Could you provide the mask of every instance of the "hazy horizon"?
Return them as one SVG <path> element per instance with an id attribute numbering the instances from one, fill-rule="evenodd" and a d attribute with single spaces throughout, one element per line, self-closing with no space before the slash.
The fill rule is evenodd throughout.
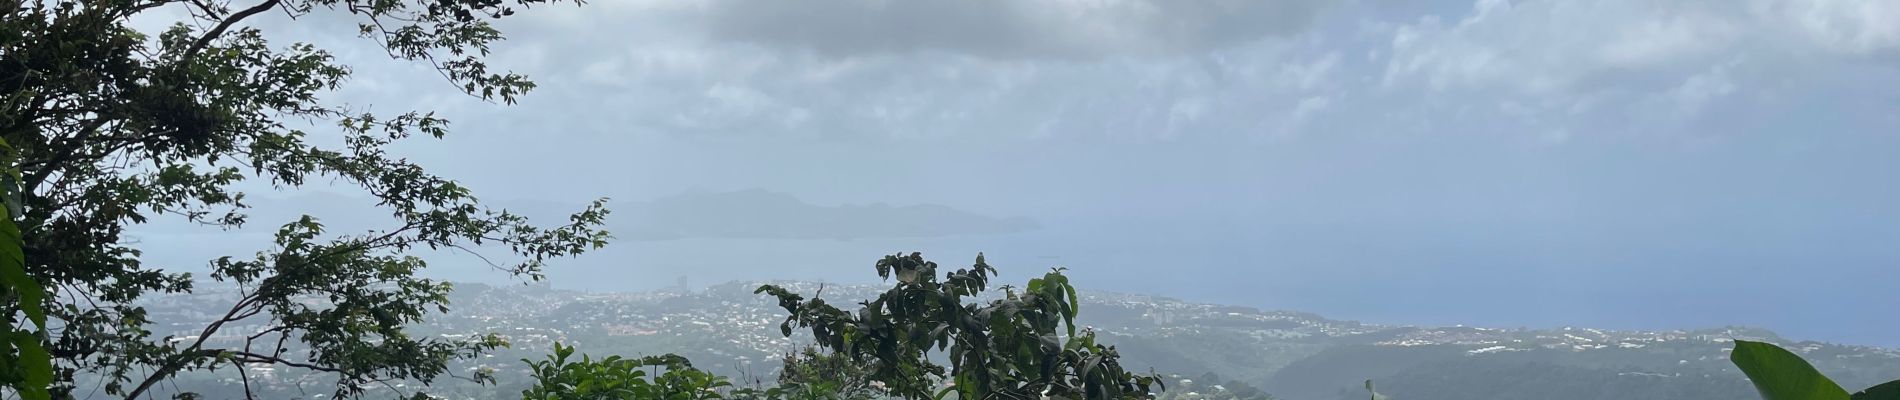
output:
<path id="1" fill-rule="evenodd" d="M 444 140 L 398 142 L 391 151 L 459 181 L 496 204 L 534 204 L 551 221 L 599 196 L 631 204 L 685 194 L 762 190 L 806 204 L 700 228 L 686 218 L 646 227 L 637 209 L 615 214 L 609 229 L 627 234 L 602 253 L 553 262 L 548 271 L 557 287 L 660 287 L 685 274 L 698 283 L 738 278 L 862 280 L 871 261 L 888 253 L 918 251 L 951 265 L 986 251 L 1012 278 L 1064 264 L 1084 287 L 1321 314 L 1381 323 L 1670 329 L 1749 324 L 1804 339 L 1900 347 L 1900 320 L 1878 317 L 1900 307 L 1891 285 L 1900 278 L 1900 94 L 1900 2 L 1566 0 L 1530 1 L 1041 2 L 994 8 L 949 1 L 888 2 L 823 0 L 762 5 L 730 1 L 626 0 L 542 6 L 498 26 L 508 34 L 488 62 L 533 76 L 541 87 L 512 108 L 460 96 L 429 68 L 392 61 L 348 32 L 258 23 L 267 31 L 336 48 L 355 78 L 331 98 L 381 112 L 431 108 L 454 123 Z M 256 251 L 263 238 L 176 233 L 152 226 L 142 240 L 197 246 L 147 249 L 154 261 L 194 268 L 211 256 Z M 813 229 L 809 210 L 857 216 L 878 203 L 902 209 L 864 217 L 913 221 L 916 226 Z M 430 276 L 471 282 L 507 278 L 459 255 L 443 254 Z M 287 221 L 253 219 L 248 235 Z"/>
<path id="2" fill-rule="evenodd" d="M 687 199 L 701 205 L 691 209 L 665 208 L 681 215 L 668 221 L 704 220 L 715 226 L 752 226 L 786 235 L 760 236 L 744 232 L 686 237 L 643 237 L 621 233 L 610 248 L 575 260 L 557 260 L 548 271 L 548 282 L 558 288 L 594 291 L 637 291 L 668 287 L 684 276 L 697 287 L 730 281 L 782 279 L 852 283 L 878 283 L 869 272 L 873 260 L 886 254 L 919 251 L 947 266 L 965 266 L 981 251 L 1007 277 L 1018 279 L 1059 266 L 1067 268 L 1083 288 L 1173 297 L 1190 301 L 1315 313 L 1334 318 L 1384 324 L 1552 328 L 1568 326 L 1649 330 L 1694 329 L 1741 325 L 1770 329 L 1792 339 L 1893 347 L 1894 337 L 1878 333 L 1895 323 L 1876 318 L 1845 322 L 1832 313 L 1802 313 L 1802 309 L 1857 301 L 1873 310 L 1894 300 L 1875 292 L 1796 299 L 1732 295 L 1775 291 L 1777 282 L 1649 263 L 1631 268 L 1600 260 L 1642 260 L 1683 242 L 1620 246 L 1631 253 L 1554 258 L 1543 253 L 1562 250 L 1584 254 L 1605 238 L 1544 230 L 1531 223 L 1506 232 L 1424 232 L 1430 227 L 1394 226 L 1383 229 L 1288 221 L 1262 224 L 1247 218 L 1217 220 L 1149 214 L 1111 218 L 1050 217 L 1031 219 L 1034 226 L 1014 231 L 940 231 L 894 235 L 891 228 L 869 233 L 864 222 L 945 224 L 940 218 L 894 215 L 887 210 L 945 209 L 953 215 L 996 221 L 1018 216 L 982 216 L 939 204 L 812 204 L 788 193 L 749 189 L 734 191 L 697 190 L 647 199 L 613 200 L 607 230 L 622 233 L 649 224 L 628 217 L 650 214 L 653 204 L 673 205 Z M 275 221 L 295 218 L 278 212 L 314 212 L 335 231 L 374 227 L 377 215 L 338 205 L 361 197 L 317 194 L 257 202 L 253 218 Z M 244 241 L 197 227 L 172 226 L 171 234 L 222 235 L 220 245 L 154 246 L 153 259 L 182 262 L 263 247 L 269 237 L 256 233 Z M 451 253 L 432 256 L 437 266 L 425 274 L 438 279 L 499 284 L 526 282 L 484 266 L 473 257 Z M 839 229 L 780 232 L 773 227 L 799 227 L 814 210 L 864 214 Z M 495 205 L 549 219 L 581 204 L 499 202 Z M 1789 275 L 1761 267 L 1762 260 L 1731 259 L 1738 269 Z M 1852 276 L 1806 282 L 1817 287 L 1853 285 Z M 734 225 L 721 216 L 737 211 L 756 220 Z M 1756 257 L 1804 257 L 1755 250 Z M 1393 253 L 1422 255 L 1404 259 L 1386 258 Z M 760 214 L 752 208 L 780 210 L 781 214 Z"/>

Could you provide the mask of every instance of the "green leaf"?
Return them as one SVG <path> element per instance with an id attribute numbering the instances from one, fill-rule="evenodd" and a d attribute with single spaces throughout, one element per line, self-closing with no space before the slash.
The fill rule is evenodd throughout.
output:
<path id="1" fill-rule="evenodd" d="M 54 374 L 50 355 L 41 344 L 39 332 L 45 329 L 46 317 L 43 307 L 44 288 L 25 271 L 24 244 L 21 231 L 14 221 L 20 213 L 18 170 L 11 168 L 12 149 L 4 141 L 0 141 L 0 150 L 4 150 L 8 159 L 3 181 L 4 193 L 0 193 L 0 201 L 5 203 L 6 215 L 0 219 L 0 287 L 19 303 L 20 309 L 35 326 L 35 331 L 18 330 L 7 323 L 9 341 L 18 351 L 17 367 L 22 374 L 21 381 L 11 383 L 22 399 L 35 400 L 51 398 L 47 390 L 53 382 Z M 7 360 L 10 365 L 17 361 Z"/>
<path id="2" fill-rule="evenodd" d="M 1066 277 L 1062 277 L 1062 288 L 1065 290 L 1068 301 L 1067 307 L 1062 314 L 1069 336 L 1075 336 L 1075 326 L 1074 319 L 1079 312 L 1079 300 L 1075 288 L 1066 282 Z"/>
<path id="3" fill-rule="evenodd" d="M 1077 375 L 1087 379 L 1096 367 L 1097 368 L 1103 360 L 1103 356 L 1093 356 L 1087 359 L 1077 371 Z"/>
<path id="4" fill-rule="evenodd" d="M 1863 391 L 1852 394 L 1851 400 L 1900 400 L 1900 380 L 1897 380 L 1874 386 Z"/>
<path id="5" fill-rule="evenodd" d="M 44 329 L 46 319 L 42 304 L 44 293 L 43 288 L 25 272 L 23 241 L 20 230 L 11 218 L 0 218 L 0 281 L 9 290 L 15 292 L 22 310 L 38 328 Z"/>
<path id="6" fill-rule="evenodd" d="M 1797 355 L 1772 344 L 1738 340 L 1730 358 L 1752 381 L 1765 400 L 1847 400 L 1851 398 L 1845 390 L 1813 368 L 1810 364 Z"/>
<path id="7" fill-rule="evenodd" d="M 54 373 L 49 353 L 43 348 L 37 335 L 24 332 L 13 332 L 13 345 L 19 349 L 20 366 L 24 374 L 23 381 L 15 388 L 20 394 L 22 399 L 35 400 L 51 399 L 47 390 L 53 382 Z"/>

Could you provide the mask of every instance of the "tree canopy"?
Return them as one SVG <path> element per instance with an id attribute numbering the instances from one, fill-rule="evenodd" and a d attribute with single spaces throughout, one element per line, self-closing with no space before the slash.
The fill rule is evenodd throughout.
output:
<path id="1" fill-rule="evenodd" d="M 1006 286 L 998 299 L 978 302 L 976 297 L 989 294 L 989 281 L 996 272 L 979 254 L 973 267 L 939 274 L 937 264 L 913 253 L 887 256 L 875 263 L 880 277 L 894 280 L 892 288 L 850 313 L 829 304 L 816 294 L 810 299 L 779 286 L 763 285 L 755 291 L 773 296 L 788 313 L 780 333 L 790 337 L 797 328 L 809 329 L 816 344 L 801 353 L 787 355 L 776 386 L 731 388 L 731 382 L 696 369 L 676 355 L 624 360 L 616 356 L 597 360 L 587 356 L 569 362 L 575 349 L 556 344 L 556 354 L 541 361 L 526 361 L 537 382 L 522 394 L 524 399 L 640 399 L 651 398 L 816 399 L 830 400 L 879 398 L 930 399 L 1151 399 L 1162 386 L 1157 375 L 1138 375 L 1124 370 L 1114 347 L 1098 343 L 1089 329 L 1077 329 L 1073 321 L 1079 311 L 1077 294 L 1059 268 L 1029 282 L 1021 294 Z M 948 369 L 932 359 L 932 352 L 947 356 Z M 638 367 L 666 367 L 650 374 L 639 371 Z"/>
<path id="2" fill-rule="evenodd" d="M 333 373 L 338 397 L 355 395 L 378 382 L 433 379 L 448 374 L 445 363 L 506 344 L 493 336 L 454 341 L 405 335 L 405 326 L 446 308 L 447 283 L 420 278 L 421 250 L 507 250 L 514 260 L 492 265 L 515 275 L 539 278 L 544 261 L 599 248 L 609 236 L 597 228 L 607 213 L 599 200 L 557 226 L 536 226 L 520 215 L 486 207 L 467 188 L 386 150 L 394 142 L 448 134 L 449 122 L 424 109 L 380 116 L 323 98 L 347 82 L 351 72 L 326 50 L 307 43 L 274 43 L 252 25 L 261 13 L 343 15 L 358 22 L 352 30 L 396 59 L 429 64 L 468 95 L 509 104 L 535 86 L 525 76 L 491 70 L 484 61 L 491 45 L 504 37 L 491 23 L 546 0 L 266 0 L 250 5 L 218 0 L 0 1 L 0 138 L 10 145 L 6 152 L 8 221 L 16 226 L 17 252 L 0 252 L 18 262 L 18 275 L 6 274 L 9 349 L 5 375 L 22 396 L 70 396 L 79 374 L 104 376 L 103 393 L 131 398 L 149 393 L 155 385 L 183 371 L 261 363 Z M 277 222 L 272 248 L 210 260 L 208 279 L 237 288 L 239 296 L 194 335 L 155 338 L 140 299 L 195 290 L 203 283 L 174 266 L 149 264 L 125 233 L 134 226 L 165 218 L 229 229 L 248 229 L 244 186 L 293 190 L 321 180 L 345 183 L 367 192 L 390 217 L 388 227 L 364 232 L 330 233 L 315 215 Z M 138 32 L 127 24 L 136 16 L 167 8 L 187 10 L 189 16 L 161 32 Z M 241 345 L 212 345 L 213 336 L 239 336 Z M 19 367 L 48 356 L 53 371 Z M 239 324 L 262 326 L 257 331 L 231 332 Z"/>
<path id="3" fill-rule="evenodd" d="M 1002 298 L 983 302 L 974 299 L 989 289 L 989 281 L 996 272 L 979 253 L 972 267 L 940 272 L 937 263 L 925 260 L 920 253 L 889 255 L 874 264 L 880 277 L 894 280 L 894 286 L 874 299 L 863 301 L 854 313 L 837 307 L 816 296 L 809 299 L 778 286 L 764 285 L 756 291 L 774 296 L 789 314 L 780 330 L 789 337 L 795 328 L 809 329 L 818 345 L 868 364 L 870 379 L 885 383 L 890 393 L 903 398 L 937 398 L 952 392 L 962 399 L 1013 398 L 1049 398 L 1098 399 L 1148 398 L 1159 377 L 1138 375 L 1123 370 L 1114 347 L 1097 343 L 1095 334 L 1073 324 L 1080 307 L 1076 291 L 1059 269 L 1029 281 L 1020 293 L 1005 285 Z M 950 369 L 930 361 L 931 351 L 945 351 Z"/>

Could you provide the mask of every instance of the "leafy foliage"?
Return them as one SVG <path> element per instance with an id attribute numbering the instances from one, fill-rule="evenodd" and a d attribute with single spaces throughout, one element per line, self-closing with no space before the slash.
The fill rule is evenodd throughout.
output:
<path id="1" fill-rule="evenodd" d="M 940 397 L 953 393 L 961 399 L 1011 398 L 1078 398 L 1101 399 L 1148 398 L 1159 378 L 1124 372 L 1113 347 L 1096 343 L 1094 332 L 1076 329 L 1073 321 L 1078 311 L 1076 291 L 1059 269 L 1029 281 L 1021 294 L 1006 286 L 1002 298 L 985 303 L 965 301 L 986 291 L 994 271 L 979 254 L 973 267 L 944 273 L 939 280 L 937 263 L 924 260 L 920 253 L 887 256 L 874 265 L 882 278 L 895 280 L 895 286 L 874 300 L 862 302 L 856 313 L 844 311 L 816 296 L 809 300 L 778 286 L 764 285 L 755 292 L 771 294 L 790 314 L 780 330 L 789 337 L 795 328 L 808 328 L 819 345 L 868 365 L 871 379 L 885 383 L 892 395 L 916 399 Z M 929 361 L 932 350 L 946 352 L 950 369 Z M 950 387 L 937 389 L 947 378 Z"/>
<path id="2" fill-rule="evenodd" d="M 553 354 L 540 361 L 526 361 L 536 381 L 532 388 L 522 392 L 523 399 L 559 399 L 563 400 L 622 399 L 691 400 L 724 398 L 718 390 L 732 386 L 727 379 L 694 368 L 687 359 L 674 355 L 667 355 L 630 359 L 614 356 L 596 360 L 584 354 L 579 361 L 569 361 L 575 353 L 574 347 L 555 343 Z"/>
<path id="3" fill-rule="evenodd" d="M 4 140 L 0 140 L 0 165 L 5 165 L 0 197 L 6 207 L 6 217 L 0 219 L 0 297 L 5 298 L 4 317 L 0 320 L 0 367 L 0 382 L 6 382 L 23 400 L 50 399 L 49 387 L 53 379 L 53 368 L 50 354 L 41 343 L 46 327 L 46 315 L 41 303 L 44 297 L 44 288 L 26 272 L 21 233 L 15 221 L 20 217 L 18 195 L 19 173 L 12 166 L 15 159 L 13 150 Z M 18 327 L 13 319 L 16 314 L 24 315 L 34 328 L 29 330 Z"/>
<path id="4" fill-rule="evenodd" d="M 883 383 L 869 379 L 870 372 L 863 363 L 859 363 L 842 353 L 822 351 L 814 346 L 807 346 L 800 351 L 785 355 L 776 386 L 761 394 L 769 398 L 798 399 L 820 398 L 827 399 L 853 400 L 874 398 L 881 394 Z"/>
<path id="5" fill-rule="evenodd" d="M 1851 395 L 1832 380 L 1814 369 L 1811 364 L 1789 351 L 1769 343 L 1737 340 L 1730 358 L 1754 383 L 1764 400 L 1900 400 L 1900 380 L 1884 383 Z"/>
<path id="6" fill-rule="evenodd" d="M 467 188 L 384 150 L 389 145 L 418 135 L 441 138 L 449 123 L 424 110 L 382 116 L 319 100 L 322 94 L 342 86 L 351 73 L 327 51 L 305 43 L 277 45 L 246 23 L 265 11 L 296 16 L 327 12 L 356 20 L 357 32 L 396 59 L 428 63 L 468 95 L 510 103 L 535 86 L 525 76 L 491 71 L 482 61 L 491 43 L 503 38 L 490 22 L 546 0 L 266 0 L 238 9 L 225 0 L 0 1 L 0 138 L 13 145 L 5 162 L 10 227 L 0 227 L 9 310 L 23 311 L 35 325 L 62 327 L 46 335 L 27 335 L 9 325 L 6 382 L 32 398 L 45 386 L 53 398 L 71 396 L 76 373 L 105 376 L 104 393 L 136 399 L 178 372 L 259 363 L 333 373 L 339 397 L 360 394 L 366 385 L 407 379 L 424 383 L 448 373 L 446 363 L 506 344 L 494 336 L 451 341 L 406 335 L 404 326 L 445 308 L 448 284 L 414 276 L 426 263 L 412 254 L 415 250 L 506 248 L 520 261 L 495 268 L 537 278 L 545 261 L 603 246 L 608 235 L 596 229 L 606 214 L 599 201 L 556 228 L 535 226 L 519 215 L 484 207 Z M 153 337 L 140 298 L 194 290 L 193 276 L 141 262 L 141 248 L 123 237 L 130 227 L 163 218 L 239 230 L 247 222 L 242 181 L 262 181 L 279 190 L 296 189 L 315 179 L 352 185 L 372 195 L 389 215 L 390 228 L 348 234 L 327 233 L 317 218 L 307 216 L 280 226 L 273 247 L 248 257 L 225 257 L 212 261 L 210 278 L 239 288 L 240 296 L 196 335 L 179 338 Z M 128 21 L 163 7 L 189 10 L 188 16 L 154 37 L 128 27 Z M 224 346 L 206 340 L 217 336 L 242 338 L 242 345 Z M 301 123 L 335 122 L 336 129 L 300 129 Z M 36 348 L 45 347 L 58 369 L 49 371 Z M 232 332 L 238 324 L 264 326 L 257 332 Z"/>

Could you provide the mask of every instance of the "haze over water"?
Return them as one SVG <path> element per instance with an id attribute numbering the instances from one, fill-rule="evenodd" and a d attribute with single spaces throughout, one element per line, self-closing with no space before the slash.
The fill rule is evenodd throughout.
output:
<path id="1" fill-rule="evenodd" d="M 720 2 L 603 2 L 579 9 L 556 7 L 511 21 L 493 62 L 534 76 L 542 87 L 512 109 L 451 96 L 415 96 L 436 89 L 432 70 L 382 66 L 383 54 L 344 54 L 362 83 L 336 97 L 381 108 L 437 108 L 459 128 L 447 140 L 397 149 L 490 199 L 524 204 L 550 219 L 603 195 L 625 204 L 688 194 L 757 190 L 791 196 L 814 207 L 938 205 L 977 219 L 1027 218 L 1039 229 L 905 238 L 861 231 L 765 239 L 710 236 L 650 239 L 627 235 L 603 252 L 552 264 L 556 286 L 595 290 L 662 288 L 684 274 L 698 286 L 734 279 L 800 279 L 863 282 L 876 257 L 917 250 L 946 265 L 964 264 L 982 250 L 1014 281 L 1056 264 L 1071 267 L 1080 286 L 1391 323 L 1667 329 L 1753 324 L 1796 338 L 1900 346 L 1893 282 L 1900 281 L 1900 111 L 1900 9 L 1891 2 L 1658 2 L 1628 0 L 1483 2 L 1261 2 L 1221 14 L 1203 2 L 1108 2 L 1096 9 L 1066 10 L 1082 1 L 986 10 L 927 0 L 882 8 L 828 1 L 830 13 L 792 13 Z M 150 252 L 180 265 L 199 265 L 210 256 L 255 251 L 260 241 L 150 233 L 144 240 L 197 245 Z M 441 255 L 436 277 L 465 281 L 506 280 L 466 257 Z M 614 214 L 612 231 L 644 233 L 637 212 Z M 787 225 L 800 211 L 785 214 L 755 221 L 761 228 Z M 683 220 L 717 220 L 733 211 L 709 208 Z M 316 35 L 318 43 L 359 38 Z M 982 35 L 945 35 L 984 26 Z"/>

